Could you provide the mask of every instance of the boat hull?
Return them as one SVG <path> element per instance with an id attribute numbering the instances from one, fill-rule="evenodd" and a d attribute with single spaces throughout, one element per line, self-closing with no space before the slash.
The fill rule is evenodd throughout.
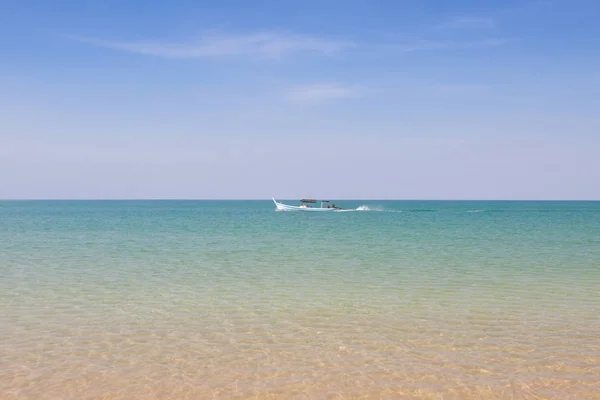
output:
<path id="1" fill-rule="evenodd" d="M 309 212 L 333 212 L 344 211 L 337 209 L 333 208 L 317 207 L 305 207 L 293 206 L 278 202 L 273 198 L 273 202 L 275 203 L 277 211 L 286 211 Z"/>

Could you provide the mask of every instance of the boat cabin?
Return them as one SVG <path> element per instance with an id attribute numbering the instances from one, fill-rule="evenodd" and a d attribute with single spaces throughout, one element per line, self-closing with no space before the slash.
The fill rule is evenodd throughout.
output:
<path id="1" fill-rule="evenodd" d="M 313 204 L 317 204 L 317 200 L 313 199 L 301 199 L 300 202 L 300 207 L 303 208 L 312 208 Z M 329 205 L 330 201 L 326 200 L 321 200 L 320 203 L 320 208 L 333 208 L 337 209 L 339 208 L 334 205 Z"/>

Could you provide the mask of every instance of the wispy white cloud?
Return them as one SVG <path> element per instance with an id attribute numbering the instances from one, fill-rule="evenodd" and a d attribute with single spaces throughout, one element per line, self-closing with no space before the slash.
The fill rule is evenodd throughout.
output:
<path id="1" fill-rule="evenodd" d="M 490 18 L 468 17 L 460 17 L 443 23 L 437 26 L 438 29 L 491 29 L 495 27 L 495 21 Z"/>
<path id="2" fill-rule="evenodd" d="M 276 58 L 289 53 L 309 52 L 328 55 L 345 50 L 354 46 L 353 42 L 333 40 L 309 36 L 283 34 L 266 32 L 243 35 L 207 35 L 195 40 L 177 42 L 155 41 L 110 41 L 78 36 L 71 37 L 71 39 L 113 49 L 134 53 L 167 58 L 195 58 L 217 56 L 233 56 L 244 55 L 270 57 Z"/>
<path id="3" fill-rule="evenodd" d="M 343 40 L 335 40 L 304 35 L 297 35 L 269 32 L 241 35 L 205 35 L 193 40 L 177 41 L 146 40 L 134 41 L 113 41 L 80 36 L 68 36 L 73 40 L 121 51 L 157 57 L 177 59 L 228 56 L 249 56 L 271 58 L 279 58 L 285 55 L 304 53 L 310 53 L 322 55 L 330 55 L 357 47 L 377 49 L 390 49 L 403 52 L 410 52 L 424 50 L 441 50 L 486 48 L 505 44 L 508 40 L 502 39 L 490 39 L 471 41 L 443 40 L 428 40 L 420 39 L 399 41 L 385 44 L 355 42 Z M 464 18 L 447 23 L 446 28 L 481 25 L 494 22 L 482 19 Z"/>
<path id="4" fill-rule="evenodd" d="M 309 84 L 295 87 L 290 89 L 287 93 L 288 99 L 296 101 L 311 102 L 317 102 L 329 100 L 348 98 L 358 97 L 360 93 L 356 87 L 332 83 L 316 83 L 314 84 Z"/>

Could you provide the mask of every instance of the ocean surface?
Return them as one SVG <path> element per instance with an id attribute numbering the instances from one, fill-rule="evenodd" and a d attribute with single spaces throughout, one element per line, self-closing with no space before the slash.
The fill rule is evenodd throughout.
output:
<path id="1" fill-rule="evenodd" d="M 600 202 L 374 201 L 335 201 L 339 206 L 361 211 L 338 213 L 275 212 L 272 201 L 1 201 L 0 206 L 0 399 L 562 399 L 600 399 Z"/>

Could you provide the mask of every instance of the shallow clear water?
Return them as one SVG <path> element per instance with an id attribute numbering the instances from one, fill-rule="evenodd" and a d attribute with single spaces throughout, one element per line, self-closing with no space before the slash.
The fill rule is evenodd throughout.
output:
<path id="1" fill-rule="evenodd" d="M 250 201 L 0 201 L 0 399 L 269 398 L 526 398 L 587 399 L 600 397 L 600 202 L 496 202 L 338 201 L 342 207 L 368 206 L 366 211 L 326 214 L 275 212 L 272 202 Z"/>

